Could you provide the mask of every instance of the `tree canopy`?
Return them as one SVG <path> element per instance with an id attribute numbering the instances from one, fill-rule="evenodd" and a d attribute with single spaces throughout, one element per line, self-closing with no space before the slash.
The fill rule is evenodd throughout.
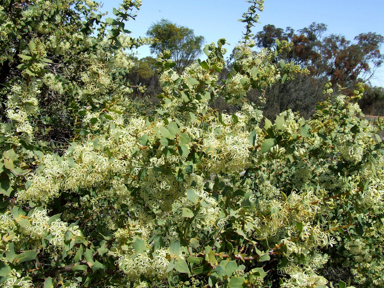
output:
<path id="1" fill-rule="evenodd" d="M 147 32 L 147 36 L 151 37 L 154 40 L 150 47 L 152 53 L 158 54 L 168 50 L 171 52 L 171 57 L 176 65 L 176 70 L 180 72 L 193 63 L 193 62 L 202 51 L 202 45 L 204 41 L 204 36 L 195 36 L 193 30 L 183 26 L 179 26 L 163 18 L 162 20 L 151 25 Z"/>
<path id="2" fill-rule="evenodd" d="M 326 36 L 323 35 L 327 29 L 325 24 L 312 23 L 309 27 L 306 27 L 295 32 L 292 28 L 288 27 L 285 31 L 272 25 L 266 25 L 255 37 L 258 47 L 269 48 L 276 46 L 275 40 L 285 40 L 292 43 L 292 48 L 281 54 L 279 58 L 289 61 L 293 61 L 302 66 L 306 66 L 316 77 L 326 76 L 335 87 L 339 85 L 353 89 L 357 82 L 368 82 L 376 70 L 383 64 L 384 58 L 384 54 L 380 54 L 380 47 L 384 42 L 384 37 L 378 34 L 372 32 L 360 34 L 354 38 L 355 42 L 346 39 L 344 36 L 331 34 Z"/>

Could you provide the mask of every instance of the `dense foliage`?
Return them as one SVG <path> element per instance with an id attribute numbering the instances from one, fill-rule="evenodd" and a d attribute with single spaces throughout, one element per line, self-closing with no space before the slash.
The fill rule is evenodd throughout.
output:
<path id="1" fill-rule="evenodd" d="M 244 97 L 251 88 L 264 90 L 272 84 L 293 79 L 295 74 L 305 75 L 309 72 L 292 62 L 276 61 L 276 57 L 291 47 L 287 41 L 277 42 L 275 49 L 254 53 L 251 29 L 263 7 L 263 0 L 253 0 L 248 12 L 242 16 L 246 26 L 244 40 L 235 50 L 233 70 L 221 84 L 217 76 L 224 67 L 225 39 L 204 47 L 206 59 L 195 62 L 179 74 L 168 50 L 160 54 L 156 63 L 162 88 L 159 106 L 147 116 L 141 104 L 130 100 L 133 90 L 127 76 L 135 64 L 127 51 L 145 41 L 128 37 L 123 21 L 135 17 L 133 10 L 140 7 L 141 1 L 126 0 L 115 12 L 116 18 L 103 20 L 94 1 L 10 1 L 3 1 L 0 7 L 0 22 L 2 122 L 0 128 L 1 159 L 0 164 L 0 287 L 336 287 L 380 287 L 384 286 L 383 265 L 384 231 L 383 227 L 384 168 L 383 143 L 377 133 L 384 126 L 382 122 L 372 125 L 365 120 L 356 101 L 362 96 L 363 89 L 354 91 L 354 97 L 334 94 L 329 83 L 324 90 L 327 100 L 319 104 L 313 117 L 307 120 L 289 110 L 280 114 L 273 123 L 264 118 L 260 108 L 266 100 L 262 97 L 249 104 Z M 208 106 L 219 96 L 242 109 L 232 114 L 219 113 Z"/>

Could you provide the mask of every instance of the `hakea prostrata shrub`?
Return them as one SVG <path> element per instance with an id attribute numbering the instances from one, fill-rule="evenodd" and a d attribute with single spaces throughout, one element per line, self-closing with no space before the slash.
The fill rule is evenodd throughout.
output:
<path id="1" fill-rule="evenodd" d="M 115 12 L 117 18 L 100 22 L 101 15 L 95 14 L 98 4 L 88 1 L 41 2 L 7 1 L 0 6 L 1 64 L 13 69 L 1 91 L 6 111 L 0 126 L 0 144 L 3 152 L 0 164 L 1 197 L 0 208 L 0 287 L 333 287 L 380 287 L 384 286 L 383 269 L 384 226 L 383 219 L 384 163 L 382 140 L 377 134 L 384 124 L 365 121 L 357 102 L 363 91 L 356 91 L 354 98 L 334 94 L 330 87 L 324 87 L 329 100 L 319 104 L 316 113 L 308 121 L 289 110 L 278 115 L 273 123 L 263 116 L 258 103 L 247 103 L 243 98 L 251 88 L 263 89 L 276 82 L 292 79 L 295 73 L 309 73 L 293 63 L 274 61 L 280 49 L 289 49 L 289 43 L 279 43 L 276 51 L 263 50 L 255 54 L 249 31 L 258 17 L 255 11 L 263 9 L 263 0 L 248 1 L 252 4 L 242 21 L 247 24 L 244 40 L 234 51 L 234 67 L 227 79 L 218 84 L 218 74 L 224 67 L 225 39 L 205 46 L 206 59 L 197 61 L 179 76 L 167 50 L 158 57 L 159 76 L 163 89 L 160 105 L 148 116 L 129 98 L 131 89 L 123 76 L 133 65 L 126 51 L 146 40 L 128 38 L 122 21 L 134 17 L 131 9 L 140 7 L 141 1 L 125 1 Z M 65 119 L 69 135 L 60 147 L 43 136 Z M 209 103 L 220 97 L 241 108 L 234 114 L 219 113 L 209 107 Z M 59 118 L 53 119 L 56 107 L 63 109 Z M 97 34 L 92 34 L 94 21 L 100 23 Z M 15 31 L 26 34 L 24 43 Z"/>

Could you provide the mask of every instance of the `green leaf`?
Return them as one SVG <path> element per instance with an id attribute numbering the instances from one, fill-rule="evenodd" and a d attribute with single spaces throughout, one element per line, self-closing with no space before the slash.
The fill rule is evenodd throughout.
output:
<path id="1" fill-rule="evenodd" d="M 92 269 L 94 272 L 100 270 L 104 270 L 106 269 L 104 265 L 98 261 L 96 260 L 94 264 L 92 265 Z"/>
<path id="2" fill-rule="evenodd" d="M 97 250 L 98 254 L 101 256 L 102 256 L 109 251 L 108 250 L 106 247 L 106 241 L 103 240 L 101 243 L 101 245 Z"/>
<path id="3" fill-rule="evenodd" d="M 184 102 L 189 102 L 190 100 L 186 93 L 185 92 L 181 92 L 181 95 Z"/>
<path id="4" fill-rule="evenodd" d="M 58 220 L 60 220 L 60 218 L 61 214 L 57 214 L 49 218 L 48 223 L 49 225 Z"/>
<path id="5" fill-rule="evenodd" d="M 137 253 L 145 252 L 146 250 L 145 242 L 142 240 L 137 238 L 133 243 L 132 245 L 135 250 L 136 254 Z"/>
<path id="6" fill-rule="evenodd" d="M 253 193 L 254 192 L 249 192 L 247 193 L 246 193 L 242 202 L 241 203 L 241 207 L 251 207 L 252 205 L 251 201 L 249 200 Z"/>
<path id="7" fill-rule="evenodd" d="M 217 260 L 215 256 L 215 251 L 210 251 L 208 254 L 208 261 L 213 267 L 217 265 Z"/>
<path id="8" fill-rule="evenodd" d="M 205 94 L 201 97 L 206 100 L 210 100 L 211 98 L 211 94 L 208 92 L 204 93 Z"/>
<path id="9" fill-rule="evenodd" d="M 227 126 L 223 121 L 221 112 L 219 115 L 219 121 L 223 126 Z"/>
<path id="10" fill-rule="evenodd" d="M 10 196 L 11 193 L 13 189 L 12 190 L 11 184 L 9 178 L 10 177 L 6 174 L 2 174 L 4 175 L 0 175 L 0 194 L 7 195 L 5 196 Z"/>
<path id="11" fill-rule="evenodd" d="M 46 279 L 44 283 L 44 288 L 50 288 L 54 287 L 53 285 L 52 278 L 50 277 Z"/>
<path id="12" fill-rule="evenodd" d="M 174 138 L 166 127 L 164 127 L 164 126 L 160 128 L 160 132 L 163 137 L 171 139 L 172 138 Z"/>
<path id="13" fill-rule="evenodd" d="M 85 110 L 82 110 L 78 111 L 78 114 L 81 116 L 85 116 L 87 113 L 87 111 Z"/>
<path id="14" fill-rule="evenodd" d="M 193 218 L 194 216 L 193 210 L 192 212 L 190 209 L 186 208 L 182 208 L 182 217 L 189 218 Z"/>
<path id="15" fill-rule="evenodd" d="M 180 245 L 179 241 L 176 241 L 172 243 L 169 249 L 171 257 L 178 257 L 180 253 Z"/>
<path id="16" fill-rule="evenodd" d="M 4 242 L 8 242 L 13 240 L 16 236 L 14 232 L 12 231 L 10 231 L 10 232 L 2 237 L 2 239 Z M 9 261 L 12 261 L 10 260 L 6 259 Z M 13 253 L 15 256 L 14 252 Z"/>
<path id="17" fill-rule="evenodd" d="M 280 65 L 283 70 L 285 67 L 285 62 L 282 58 L 280 61 Z"/>
<path id="18" fill-rule="evenodd" d="M 249 142 L 251 146 L 255 146 L 256 140 L 256 132 L 255 130 L 250 134 L 249 138 Z"/>
<path id="19" fill-rule="evenodd" d="M 20 207 L 16 206 L 11 210 L 11 212 L 14 218 L 20 217 L 18 216 L 20 215 L 24 215 L 23 212 L 23 211 Z"/>
<path id="20" fill-rule="evenodd" d="M 104 114 L 104 118 L 109 120 L 113 120 L 113 117 L 112 116 L 108 114 Z M 91 121 L 92 124 L 95 124 L 97 122 L 97 118 L 92 118 Z M 96 119 L 96 121 L 94 120 L 92 119 Z"/>
<path id="21" fill-rule="evenodd" d="M 169 144 L 169 142 L 167 138 L 163 137 L 160 139 L 160 143 L 164 146 L 168 146 Z"/>
<path id="22" fill-rule="evenodd" d="M 295 65 L 293 59 L 290 63 L 292 71 L 293 69 L 294 71 Z"/>
<path id="23" fill-rule="evenodd" d="M 112 24 L 114 21 L 114 19 L 112 18 L 107 18 L 105 21 L 106 23 L 112 25 Z"/>
<path id="24" fill-rule="evenodd" d="M 10 243 L 8 246 L 8 251 L 4 254 L 6 255 L 5 259 L 9 262 L 11 262 L 15 259 L 16 255 L 14 251 L 14 243 Z"/>
<path id="25" fill-rule="evenodd" d="M 202 266 L 193 268 L 192 271 L 194 275 L 202 274 L 204 271 L 205 270 L 205 266 L 204 265 Z"/>
<path id="26" fill-rule="evenodd" d="M 271 121 L 267 118 L 265 118 L 264 130 L 265 128 L 266 130 L 270 128 L 271 126 L 272 128 L 272 124 Z"/>
<path id="27" fill-rule="evenodd" d="M 232 120 L 234 125 L 238 123 L 239 122 L 238 117 L 234 114 L 232 114 L 231 118 L 232 116 Z"/>
<path id="28" fill-rule="evenodd" d="M 99 120 L 100 119 L 95 118 L 91 118 L 91 121 L 90 121 L 92 125 L 97 123 Z"/>
<path id="29" fill-rule="evenodd" d="M 189 246 L 195 249 L 197 249 L 200 245 L 199 241 L 195 238 L 191 238 L 189 241 Z"/>
<path id="30" fill-rule="evenodd" d="M 258 267 L 260 268 L 255 268 L 250 271 L 253 275 L 254 274 L 259 277 L 264 278 L 267 274 L 263 269 L 262 267 Z"/>
<path id="31" fill-rule="evenodd" d="M 7 207 L 9 203 L 9 201 L 5 200 L 7 201 L 0 201 L 0 210 L 3 209 Z"/>
<path id="32" fill-rule="evenodd" d="M 33 58 L 30 56 L 24 55 L 22 54 L 17 55 L 24 60 L 30 60 Z"/>
<path id="33" fill-rule="evenodd" d="M 203 62 L 200 62 L 201 67 L 206 70 L 209 70 L 209 66 L 205 61 L 201 61 Z"/>
<path id="34" fill-rule="evenodd" d="M 75 265 L 72 269 L 72 271 L 84 271 L 88 269 L 88 266 L 86 265 Z"/>
<path id="35" fill-rule="evenodd" d="M 199 83 L 199 81 L 197 79 L 193 78 L 187 78 L 186 82 L 190 85 L 194 86 L 192 85 L 198 85 Z"/>
<path id="36" fill-rule="evenodd" d="M 180 143 L 185 144 L 189 144 L 190 142 L 189 136 L 188 135 L 184 133 L 180 133 L 179 135 L 179 139 Z"/>
<path id="37" fill-rule="evenodd" d="M 36 46 L 33 40 L 33 39 L 29 42 L 28 46 L 31 52 L 35 52 L 36 50 Z"/>
<path id="38" fill-rule="evenodd" d="M 27 68 L 23 71 L 26 73 L 30 76 L 33 77 L 37 75 L 37 74 L 30 70 L 30 69 Z"/>
<path id="39" fill-rule="evenodd" d="M 266 139 L 261 146 L 261 151 L 264 153 L 269 151 L 275 144 L 275 139 L 271 138 L 272 139 Z"/>
<path id="40" fill-rule="evenodd" d="M 189 263 L 200 264 L 204 259 L 200 257 L 193 257 L 191 256 L 187 258 L 187 260 Z"/>
<path id="41" fill-rule="evenodd" d="M 220 266 L 216 266 L 216 268 L 214 270 L 217 274 L 222 281 L 224 279 L 222 278 L 226 275 L 225 270 L 225 268 L 224 267 L 219 265 Z"/>
<path id="42" fill-rule="evenodd" d="M 348 285 L 344 282 L 342 281 L 339 281 L 338 286 L 339 284 L 339 288 L 346 288 L 347 286 Z"/>
<path id="43" fill-rule="evenodd" d="M 181 143 L 178 147 L 179 154 L 183 157 L 187 157 L 188 156 L 190 151 L 188 147 L 186 145 L 182 144 Z"/>
<path id="44" fill-rule="evenodd" d="M 192 122 L 197 122 L 197 119 L 195 115 L 191 112 L 189 114 Z"/>
<path id="45" fill-rule="evenodd" d="M 175 261 L 176 260 L 172 259 L 169 264 L 167 268 L 166 273 L 170 272 L 171 271 L 172 271 L 175 266 Z"/>
<path id="46" fill-rule="evenodd" d="M 168 127 L 169 132 L 171 133 L 173 139 L 176 135 L 177 134 L 181 133 L 180 132 L 178 126 L 175 122 L 170 122 L 172 123 L 169 123 L 167 127 Z"/>
<path id="47" fill-rule="evenodd" d="M 281 129 L 285 122 L 284 116 L 277 116 L 275 121 L 275 125 L 278 130 L 282 130 Z"/>
<path id="48" fill-rule="evenodd" d="M 257 261 L 259 262 L 263 262 L 271 260 L 270 259 L 270 257 L 268 253 L 267 253 L 260 257 L 261 258 Z"/>
<path id="49" fill-rule="evenodd" d="M 301 127 L 301 133 L 302 137 L 308 137 L 310 136 L 310 132 L 311 128 L 308 124 L 305 124 L 305 125 Z"/>
<path id="50" fill-rule="evenodd" d="M 301 233 L 303 229 L 303 223 L 300 222 L 296 222 L 296 226 L 299 232 Z"/>
<path id="51" fill-rule="evenodd" d="M 0 277 L 7 277 L 9 273 L 11 270 L 11 268 L 9 266 L 2 262 L 0 262 Z"/>
<path id="52" fill-rule="evenodd" d="M 75 164 L 74 158 L 69 158 L 67 159 L 69 167 L 72 168 L 76 165 Z"/>
<path id="53" fill-rule="evenodd" d="M 80 260 L 83 253 L 83 245 L 80 245 L 80 247 L 77 252 L 74 258 L 75 263 L 76 262 L 80 262 L 78 261 Z"/>
<path id="54" fill-rule="evenodd" d="M 235 261 L 229 261 L 225 267 L 226 275 L 227 277 L 231 277 L 233 273 L 237 270 L 238 267 Z"/>
<path id="55" fill-rule="evenodd" d="M 203 51 L 206 55 L 207 56 L 211 55 L 210 54 L 209 47 L 209 45 L 205 45 Z"/>
<path id="56" fill-rule="evenodd" d="M 22 253 L 17 255 L 14 259 L 14 262 L 17 263 L 22 263 L 28 261 L 30 261 L 36 259 L 37 253 L 35 251 L 29 250 L 31 251 L 26 251 Z"/>
<path id="57" fill-rule="evenodd" d="M 10 169 L 11 172 L 16 176 L 20 176 L 25 175 L 31 171 L 29 170 L 23 170 L 17 167 L 13 168 L 15 169 Z"/>
<path id="58" fill-rule="evenodd" d="M 147 135 L 143 135 L 140 139 L 139 141 L 141 145 L 146 146 L 148 142 L 148 136 Z"/>
<path id="59" fill-rule="evenodd" d="M 258 73 L 258 70 L 255 65 L 251 70 L 250 73 L 251 71 L 251 76 L 253 77 L 257 77 Z"/>
<path id="60" fill-rule="evenodd" d="M 180 259 L 177 259 L 175 264 L 175 268 L 178 272 L 183 273 L 189 274 L 190 272 L 187 264 L 184 259 L 178 258 Z"/>
<path id="61" fill-rule="evenodd" d="M 30 222 L 26 219 L 21 216 L 23 215 L 19 215 L 19 216 L 15 218 L 16 222 L 20 225 L 20 227 L 25 229 L 26 228 L 30 226 Z"/>
<path id="62" fill-rule="evenodd" d="M 43 58 L 42 61 L 46 63 L 50 63 L 49 64 L 53 63 L 53 61 L 49 59 L 45 58 Z"/>
<path id="63" fill-rule="evenodd" d="M 287 78 L 287 74 L 284 74 L 283 78 L 282 79 L 282 84 L 284 84 Z"/>
<path id="64" fill-rule="evenodd" d="M 12 159 L 6 159 L 8 158 L 4 159 L 4 167 L 11 170 L 12 169 L 14 169 L 14 165 Z"/>
<path id="65" fill-rule="evenodd" d="M 90 266 L 94 264 L 93 257 L 93 251 L 89 249 L 88 248 L 84 254 L 84 257 L 87 262 Z"/>
<path id="66" fill-rule="evenodd" d="M 240 83 L 243 85 L 247 85 L 249 83 L 249 79 L 247 78 L 242 78 L 241 80 L 240 78 Z"/>
<path id="67" fill-rule="evenodd" d="M 188 190 L 187 193 L 187 199 L 195 204 L 197 204 L 199 199 L 199 197 L 195 192 L 194 190 Z"/>
<path id="68" fill-rule="evenodd" d="M 231 288 L 238 288 L 243 287 L 243 285 L 245 281 L 246 280 L 242 277 L 232 277 L 230 281 L 228 287 Z"/>

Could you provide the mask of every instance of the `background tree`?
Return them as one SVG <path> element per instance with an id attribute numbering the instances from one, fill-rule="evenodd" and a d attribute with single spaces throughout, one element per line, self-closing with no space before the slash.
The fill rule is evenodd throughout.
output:
<path id="1" fill-rule="evenodd" d="M 162 89 L 159 80 L 158 73 L 156 72 L 157 66 L 156 67 L 157 60 L 149 56 L 141 59 L 138 59 L 135 57 L 132 58 L 134 65 L 126 75 L 125 77 L 127 81 L 133 89 L 132 94 L 132 98 L 139 102 L 143 106 L 145 105 L 147 111 L 150 113 L 159 102 L 157 95 L 161 94 Z"/>
<path id="2" fill-rule="evenodd" d="M 195 36 L 193 30 L 183 26 L 179 26 L 167 20 L 163 19 L 162 20 L 152 25 L 147 32 L 147 36 L 152 37 L 154 41 L 150 47 L 151 53 L 158 54 L 165 50 L 169 50 L 176 65 L 176 69 L 179 73 L 192 63 L 201 52 L 201 48 L 204 41 L 204 36 Z"/>
<path id="3" fill-rule="evenodd" d="M 358 82 L 368 84 L 375 72 L 383 63 L 384 55 L 380 53 L 380 47 L 384 40 L 383 36 L 371 32 L 361 34 L 355 37 L 353 42 L 340 35 L 323 36 L 327 29 L 325 24 L 312 23 L 311 25 L 295 32 L 290 26 L 284 30 L 273 25 L 265 25 L 262 30 L 256 34 L 255 38 L 258 48 L 271 48 L 276 47 L 276 40 L 285 40 L 292 43 L 292 48 L 284 51 L 277 56 L 275 61 L 291 62 L 302 67 L 306 67 L 310 70 L 311 75 L 302 76 L 290 83 L 277 83 L 266 90 L 266 104 L 264 108 L 265 115 L 272 118 L 289 107 L 302 113 L 305 118 L 312 113 L 317 102 L 324 100 L 322 88 L 327 81 L 331 81 L 334 91 L 340 84 L 345 90 L 342 92 L 352 96 Z M 370 85 L 367 85 L 365 94 L 372 99 L 368 94 L 375 94 L 376 92 L 369 92 Z M 257 90 L 250 93 L 257 94 Z M 300 103 L 307 103 L 302 107 Z M 294 82 L 299 85 L 292 86 Z M 361 104 L 367 103 L 362 100 Z M 307 106 L 310 102 L 312 107 Z M 302 97 L 306 97 L 305 102 Z M 315 87 L 312 85 L 320 85 Z"/>
<path id="4" fill-rule="evenodd" d="M 384 116 L 384 88 L 382 87 L 374 87 L 368 86 L 366 92 L 365 90 L 364 96 L 359 102 L 360 107 L 361 107 L 365 114 L 371 115 Z"/>
<path id="5" fill-rule="evenodd" d="M 292 49 L 279 55 L 279 59 L 283 59 L 286 61 L 293 61 L 297 64 L 307 67 L 312 73 L 313 77 L 318 77 L 325 76 L 330 80 L 334 87 L 338 85 L 353 88 L 359 82 L 367 83 L 375 72 L 383 63 L 384 59 L 384 55 L 380 53 L 380 47 L 384 42 L 384 37 L 378 34 L 370 32 L 360 34 L 354 38 L 355 43 L 346 39 L 344 36 L 332 34 L 328 36 L 323 36 L 327 29 L 325 24 L 312 23 L 309 27 L 302 28 L 296 32 L 290 27 L 286 28 L 285 33 L 282 28 L 277 28 L 273 25 L 268 25 L 264 26 L 262 31 L 258 32 L 255 37 L 258 47 L 263 48 L 270 48 L 276 46 L 275 40 L 286 40 L 293 43 Z"/>

